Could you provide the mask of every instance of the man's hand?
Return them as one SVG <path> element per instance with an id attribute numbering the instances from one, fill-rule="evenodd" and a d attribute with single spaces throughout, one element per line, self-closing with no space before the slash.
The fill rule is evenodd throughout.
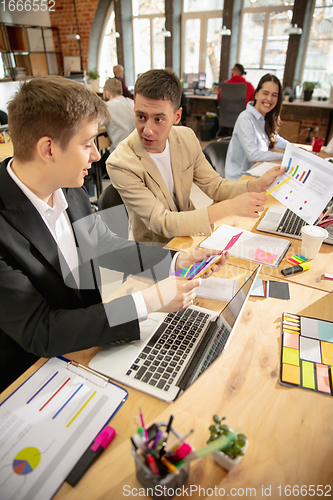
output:
<path id="1" fill-rule="evenodd" d="M 248 192 L 255 192 L 259 193 L 266 192 L 275 179 L 279 176 L 284 174 L 286 170 L 286 166 L 282 168 L 278 166 L 276 166 L 267 171 L 264 175 L 256 179 L 251 179 L 248 183 Z"/>
<path id="2" fill-rule="evenodd" d="M 199 248 L 187 253 L 181 251 L 175 263 L 175 269 L 177 270 L 185 268 L 193 264 L 201 262 L 206 259 L 212 255 L 217 255 L 221 251 L 209 250 L 203 248 Z M 214 272 L 218 272 L 221 266 L 225 265 L 229 257 L 228 253 L 224 254 L 226 255 L 222 255 L 220 259 L 215 263 L 213 267 L 206 272 L 202 277 L 207 278 L 211 276 Z"/>
<path id="3" fill-rule="evenodd" d="M 184 309 L 192 305 L 196 296 L 195 289 L 201 284 L 201 278 L 197 279 L 189 280 L 185 278 L 175 277 L 173 276 L 159 282 L 153 286 L 143 291 L 142 294 L 146 304 L 148 314 L 155 311 L 166 312 L 172 312 Z"/>

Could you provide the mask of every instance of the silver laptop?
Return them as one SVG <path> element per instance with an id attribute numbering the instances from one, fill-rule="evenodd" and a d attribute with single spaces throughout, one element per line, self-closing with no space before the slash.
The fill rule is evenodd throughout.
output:
<path id="1" fill-rule="evenodd" d="M 172 401 L 182 394 L 221 354 L 229 342 L 246 302 L 261 266 L 258 267 L 219 314 L 212 311 L 194 306 L 179 312 L 166 314 L 158 313 L 151 314 L 148 319 L 140 324 L 140 340 L 121 345 L 104 347 L 89 363 L 89 367 L 105 375 L 114 380 L 168 402 Z"/>
<path id="2" fill-rule="evenodd" d="M 265 215 L 259 223 L 256 229 L 259 231 L 281 235 L 298 239 L 302 239 L 301 232 L 301 228 L 308 223 L 303 220 L 303 219 L 289 209 L 281 205 L 271 205 L 268 209 Z M 332 201 L 327 206 L 323 214 L 315 223 L 316 224 L 320 225 L 325 218 L 332 211 Z M 327 229 L 329 236 L 323 241 L 325 243 L 333 245 L 333 225 L 331 224 L 325 228 Z"/>

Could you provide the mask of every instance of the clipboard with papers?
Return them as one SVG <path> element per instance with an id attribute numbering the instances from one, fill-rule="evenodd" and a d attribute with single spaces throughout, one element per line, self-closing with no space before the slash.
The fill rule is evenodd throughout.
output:
<path id="1" fill-rule="evenodd" d="M 95 371 L 61 357 L 50 359 L 42 366 L 0 405 L 0 498 L 46 500 L 52 498 L 67 476 L 99 432 L 109 421 L 127 399 L 128 392 Z"/>

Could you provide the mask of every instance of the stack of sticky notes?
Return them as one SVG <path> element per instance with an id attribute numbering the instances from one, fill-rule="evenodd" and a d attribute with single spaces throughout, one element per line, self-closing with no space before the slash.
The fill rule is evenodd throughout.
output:
<path id="1" fill-rule="evenodd" d="M 294 266 L 299 265 L 308 260 L 308 259 L 298 254 L 297 254 L 293 256 L 285 259 L 286 261 L 290 263 Z"/>
<path id="2" fill-rule="evenodd" d="M 331 395 L 333 395 L 333 323 L 313 318 L 305 317 L 288 313 L 284 313 L 282 319 L 282 338 L 281 359 L 280 384 L 292 387 L 298 387 Z"/>
<path id="3" fill-rule="evenodd" d="M 251 291 L 250 296 L 263 297 L 268 297 L 281 299 L 288 300 L 290 299 L 289 288 L 289 284 L 285 282 L 275 281 L 270 280 L 268 281 L 257 278 L 254 283 Z"/>

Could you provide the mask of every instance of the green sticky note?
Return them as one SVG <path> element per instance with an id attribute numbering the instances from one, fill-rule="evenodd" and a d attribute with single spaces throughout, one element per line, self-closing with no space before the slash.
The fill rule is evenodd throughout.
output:
<path id="1" fill-rule="evenodd" d="M 315 390 L 315 381 L 314 368 L 314 364 L 310 362 L 302 360 L 302 383 L 303 387 L 304 387 Z"/>
<path id="2" fill-rule="evenodd" d="M 319 320 L 318 323 L 319 339 L 324 341 L 331 342 L 333 343 L 333 323 L 331 323 Z"/>
<path id="3" fill-rule="evenodd" d="M 294 349 L 286 347 L 283 347 L 282 360 L 282 362 L 288 364 L 292 365 L 299 366 L 299 350 Z"/>

